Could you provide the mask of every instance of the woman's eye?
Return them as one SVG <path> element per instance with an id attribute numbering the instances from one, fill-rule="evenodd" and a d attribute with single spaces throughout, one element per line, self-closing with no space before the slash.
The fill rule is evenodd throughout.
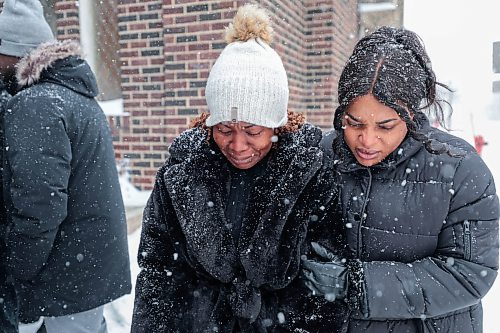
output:
<path id="1" fill-rule="evenodd" d="M 248 132 L 246 133 L 250 136 L 257 136 L 261 134 L 263 132 L 261 131 L 257 132 Z"/>
<path id="2" fill-rule="evenodd" d="M 388 131 L 393 129 L 395 127 L 393 126 L 378 126 L 383 130 L 384 130 Z"/>
<path id="3" fill-rule="evenodd" d="M 222 135 L 226 135 L 226 136 L 231 134 L 232 131 L 230 130 L 225 129 L 217 128 L 218 132 L 222 134 Z"/>
<path id="4" fill-rule="evenodd" d="M 351 127 L 356 128 L 360 128 L 364 125 L 361 123 L 355 123 L 348 121 L 347 120 L 347 124 Z"/>

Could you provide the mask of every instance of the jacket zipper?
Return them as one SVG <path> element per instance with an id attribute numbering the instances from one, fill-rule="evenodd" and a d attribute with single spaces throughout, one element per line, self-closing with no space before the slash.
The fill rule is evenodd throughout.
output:
<path id="1" fill-rule="evenodd" d="M 465 220 L 464 223 L 464 259 L 466 260 L 470 260 L 471 258 L 471 239 L 470 222 L 467 220 Z"/>
<path id="2" fill-rule="evenodd" d="M 360 219 L 358 227 L 357 248 L 356 250 L 357 254 L 357 258 L 360 258 L 361 254 L 362 242 L 362 226 L 365 219 L 365 212 L 371 190 L 372 178 L 371 170 L 367 168 L 368 176 L 369 174 L 369 179 L 367 189 L 365 195 L 365 199 L 363 203 L 362 209 L 360 213 Z"/>

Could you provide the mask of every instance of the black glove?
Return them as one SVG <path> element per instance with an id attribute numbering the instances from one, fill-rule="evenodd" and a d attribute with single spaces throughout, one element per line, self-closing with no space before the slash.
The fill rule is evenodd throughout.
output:
<path id="1" fill-rule="evenodd" d="M 308 260 L 304 255 L 301 259 L 302 263 L 302 278 L 305 279 L 305 285 L 312 291 L 313 295 L 323 295 L 328 300 L 332 301 L 336 299 L 344 299 L 347 294 L 347 289 L 348 279 L 347 268 L 341 258 L 334 254 L 324 247 L 317 243 L 313 242 L 311 244 L 314 251 L 320 258 L 326 260 L 321 262 L 314 260 Z"/>

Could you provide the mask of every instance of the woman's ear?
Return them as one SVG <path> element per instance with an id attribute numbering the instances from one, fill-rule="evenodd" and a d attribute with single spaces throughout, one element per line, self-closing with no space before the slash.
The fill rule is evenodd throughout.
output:
<path id="1" fill-rule="evenodd" d="M 345 129 L 345 128 L 347 125 L 347 119 L 348 117 L 345 112 L 344 114 L 341 115 L 339 120 L 338 120 L 340 124 L 341 128 Z"/>
<path id="2" fill-rule="evenodd" d="M 414 112 L 412 111 L 408 111 L 409 115 L 409 117 L 413 122 L 414 118 Z"/>
<path id="3" fill-rule="evenodd" d="M 399 107 L 400 106 L 407 112 L 409 119 L 413 121 L 414 119 L 414 112 L 407 107 L 402 103 L 398 103 Z M 403 118 L 401 114 L 399 114 L 401 119 L 403 119 Z M 404 111 L 399 110 L 399 112 L 403 112 Z"/>

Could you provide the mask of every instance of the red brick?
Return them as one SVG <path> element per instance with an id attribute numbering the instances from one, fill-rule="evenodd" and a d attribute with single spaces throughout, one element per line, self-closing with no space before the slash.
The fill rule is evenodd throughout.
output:
<path id="1" fill-rule="evenodd" d="M 122 17 L 128 15 L 144 15 L 153 14 L 158 15 L 158 19 L 149 19 L 145 22 L 137 21 L 121 22 L 123 35 L 133 32 L 140 34 L 138 40 L 121 40 L 120 60 L 122 71 L 122 87 L 125 111 L 130 113 L 129 134 L 124 130 L 116 135 L 118 145 L 141 141 L 131 147 L 131 151 L 120 149 L 116 151 L 117 157 L 135 151 L 146 152 L 145 147 L 150 147 L 150 152 L 162 154 L 160 159 L 151 159 L 151 168 L 141 164 L 134 167 L 141 175 L 133 177 L 133 183 L 145 189 L 151 186 L 157 168 L 163 164 L 168 144 L 187 127 L 191 117 L 178 116 L 180 108 L 191 108 L 201 112 L 207 110 L 203 85 L 191 87 L 190 81 L 206 81 L 210 68 L 222 50 L 212 48 L 214 44 L 224 43 L 223 34 L 237 8 L 248 0 L 223 1 L 199 0 L 126 1 L 121 0 L 118 5 L 118 12 Z M 307 119 L 325 128 L 331 128 L 331 120 L 336 104 L 336 92 L 338 76 L 355 42 L 349 35 L 357 35 L 357 17 L 351 14 L 357 10 L 357 0 L 336 1 L 326 0 L 311 0 L 306 2 L 283 0 L 257 0 L 277 16 L 273 18 L 276 33 L 273 47 L 281 56 L 289 76 L 290 100 L 289 108 L 304 113 Z M 187 4 L 208 5 L 209 12 L 219 15 L 224 19 L 213 21 L 197 21 L 198 17 L 208 12 L 186 12 Z M 177 45 L 177 37 L 196 35 L 198 40 Z M 306 11 L 321 7 L 333 9 L 320 14 L 309 15 Z M 140 39 L 143 34 L 158 32 L 161 37 L 157 39 Z M 164 29 L 172 27 L 183 28 L 179 33 L 163 34 Z M 169 105 L 165 108 L 165 102 L 174 99 L 186 101 L 181 105 Z M 147 51 L 160 49 L 160 55 L 147 55 Z M 145 86 L 159 86 L 161 90 L 144 90 Z M 311 51 L 321 52 L 321 56 L 306 56 Z M 179 92 L 194 91 L 191 97 Z M 155 40 L 163 41 L 163 46 L 154 44 Z M 166 64 L 183 66 L 165 68 Z M 70 6 L 68 10 L 75 13 L 75 6 Z M 313 78 L 317 81 L 313 84 L 307 81 Z M 144 7 L 144 11 L 137 11 L 139 7 Z M 317 105 L 321 109 L 309 109 Z M 69 23 L 68 28 L 77 28 Z M 158 3 L 162 6 L 149 6 Z M 315 69 L 308 69 L 313 64 Z"/>
<path id="2" fill-rule="evenodd" d="M 212 59 L 214 60 L 218 58 L 219 54 L 219 52 L 205 52 L 199 55 L 201 60 L 208 59 Z"/>
<path id="3" fill-rule="evenodd" d="M 138 23 L 130 24 L 129 27 L 128 31 L 143 30 L 147 29 L 147 25 L 146 24 L 141 22 L 142 23 Z"/>
<path id="4" fill-rule="evenodd" d="M 210 29 L 210 25 L 208 24 L 195 24 L 197 25 L 192 25 L 188 26 L 188 32 L 192 33 L 194 32 L 205 31 L 209 31 Z"/>
<path id="5" fill-rule="evenodd" d="M 178 24 L 183 23 L 187 23 L 196 22 L 197 18 L 197 15 L 191 15 L 189 16 L 183 16 L 177 17 L 175 18 L 175 22 Z"/>
<path id="6" fill-rule="evenodd" d="M 156 170 L 145 170 L 144 173 L 145 176 L 155 176 L 157 172 Z"/>
<path id="7" fill-rule="evenodd" d="M 145 178 L 139 177 L 132 177 L 132 182 L 136 184 L 152 184 L 154 182 L 154 178 L 152 177 Z"/>
<path id="8" fill-rule="evenodd" d="M 223 40 L 224 36 L 225 35 L 221 32 L 217 33 L 205 34 L 200 35 L 200 40 L 203 41 L 218 41 Z"/>
<path id="9" fill-rule="evenodd" d="M 149 145 L 132 145 L 131 148 L 131 150 L 138 151 L 149 151 L 151 150 L 151 146 Z"/>
<path id="10" fill-rule="evenodd" d="M 189 101 L 189 105 L 191 106 L 195 106 L 206 105 L 206 100 L 204 99 L 190 99 Z"/>
<path id="11" fill-rule="evenodd" d="M 124 142 L 138 142 L 140 141 L 140 137 L 128 136 L 123 136 L 122 139 Z"/>
<path id="12" fill-rule="evenodd" d="M 208 43 L 203 43 L 205 44 L 190 44 L 188 47 L 189 51 L 195 51 L 204 50 L 208 50 L 210 48 Z"/>
<path id="13" fill-rule="evenodd" d="M 142 137 L 142 141 L 145 142 L 161 142 L 160 137 L 150 136 L 146 137 Z"/>
<path id="14" fill-rule="evenodd" d="M 147 8 L 143 5 L 139 5 L 141 6 L 132 6 L 128 7 L 128 9 L 129 13 L 140 12 L 144 12 L 146 9 Z"/>
<path id="15" fill-rule="evenodd" d="M 169 8 L 164 8 L 163 13 L 166 14 L 180 14 L 184 13 L 184 7 L 167 7 Z"/>
<path id="16" fill-rule="evenodd" d="M 163 65 L 165 61 L 162 57 L 157 57 L 159 58 L 154 58 L 150 59 L 150 64 L 153 65 Z"/>

